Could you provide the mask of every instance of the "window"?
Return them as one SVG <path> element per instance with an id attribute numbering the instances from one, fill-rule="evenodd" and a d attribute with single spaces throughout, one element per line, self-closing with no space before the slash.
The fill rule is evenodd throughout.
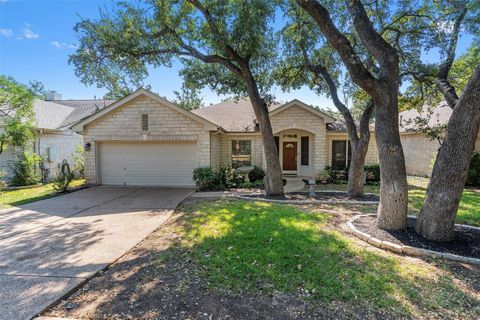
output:
<path id="1" fill-rule="evenodd" d="M 301 137 L 301 165 L 304 166 L 308 166 L 309 164 L 309 137 L 307 136 L 303 137 Z"/>
<path id="2" fill-rule="evenodd" d="M 143 131 L 147 131 L 149 130 L 148 115 L 149 114 L 142 114 L 142 120 L 141 118 L 142 125 L 142 129 Z"/>
<path id="3" fill-rule="evenodd" d="M 351 157 L 351 148 L 349 140 L 333 140 L 332 143 L 332 164 L 331 164 L 333 169 L 342 170 L 346 168 L 346 167 L 350 165 Z"/>
<path id="4" fill-rule="evenodd" d="M 232 140 L 232 167 L 237 168 L 243 166 L 250 166 L 251 164 L 251 141 L 249 140 Z"/>

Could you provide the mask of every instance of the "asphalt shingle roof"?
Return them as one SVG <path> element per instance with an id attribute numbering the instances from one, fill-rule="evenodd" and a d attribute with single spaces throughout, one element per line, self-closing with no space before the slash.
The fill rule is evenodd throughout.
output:
<path id="1" fill-rule="evenodd" d="M 62 100 L 46 101 L 35 99 L 33 105 L 33 110 L 35 114 L 36 127 L 40 129 L 61 130 L 69 129 L 68 127 L 82 119 L 103 108 L 114 102 L 116 100 Z"/>
<path id="2" fill-rule="evenodd" d="M 192 112 L 199 116 L 203 117 L 205 119 L 218 125 L 227 131 L 232 132 L 253 132 L 255 126 L 254 122 L 255 116 L 254 111 L 249 99 L 245 98 L 238 101 L 229 100 L 216 104 L 193 110 Z M 279 103 L 274 103 L 269 108 L 269 112 L 283 105 Z"/>
<path id="3" fill-rule="evenodd" d="M 446 125 L 448 122 L 453 110 L 449 107 L 445 101 L 438 104 L 438 106 L 430 110 L 429 111 L 429 106 L 423 106 L 422 110 L 413 109 L 404 111 L 399 114 L 400 130 L 402 132 L 414 131 L 416 126 L 415 121 L 414 121 L 417 117 L 424 118 L 429 118 L 428 125 L 431 127 Z"/>

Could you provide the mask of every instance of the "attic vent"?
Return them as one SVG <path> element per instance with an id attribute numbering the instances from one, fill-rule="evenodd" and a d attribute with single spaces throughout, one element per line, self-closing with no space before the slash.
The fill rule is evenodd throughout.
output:
<path id="1" fill-rule="evenodd" d="M 143 114 L 142 117 L 142 130 L 144 131 L 148 131 L 149 129 L 148 118 L 148 114 Z"/>

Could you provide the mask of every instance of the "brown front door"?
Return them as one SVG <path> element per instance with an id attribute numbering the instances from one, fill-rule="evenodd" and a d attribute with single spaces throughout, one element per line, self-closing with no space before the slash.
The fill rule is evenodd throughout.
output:
<path id="1" fill-rule="evenodd" d="M 297 169 L 297 142 L 284 142 L 283 145 L 283 170 L 290 171 L 296 171 Z"/>

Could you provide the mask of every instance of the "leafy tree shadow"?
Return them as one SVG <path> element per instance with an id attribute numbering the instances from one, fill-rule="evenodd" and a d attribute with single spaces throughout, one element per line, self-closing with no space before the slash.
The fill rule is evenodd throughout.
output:
<path id="1" fill-rule="evenodd" d="M 457 284 L 454 274 L 438 273 L 438 269 L 425 264 L 410 263 L 388 254 L 362 248 L 337 231 L 327 227 L 330 215 L 304 212 L 294 207 L 256 202 L 212 200 L 183 207 L 185 214 L 174 231 L 173 244 L 168 247 L 152 249 L 147 247 L 139 250 L 134 258 L 121 263 L 92 285 L 90 303 L 95 303 L 94 315 L 111 315 L 127 313 L 140 318 L 146 314 L 163 318 L 174 318 L 179 315 L 194 317 L 200 312 L 206 312 L 215 318 L 233 316 L 244 318 L 302 318 L 302 314 L 289 313 L 291 309 L 302 310 L 304 316 L 314 314 L 319 318 L 364 318 L 373 317 L 388 318 L 444 315 L 454 317 L 460 314 L 465 317 L 478 318 L 478 310 L 471 307 L 479 303 L 478 298 Z M 106 291 L 111 292 L 102 300 L 97 297 Z"/>

